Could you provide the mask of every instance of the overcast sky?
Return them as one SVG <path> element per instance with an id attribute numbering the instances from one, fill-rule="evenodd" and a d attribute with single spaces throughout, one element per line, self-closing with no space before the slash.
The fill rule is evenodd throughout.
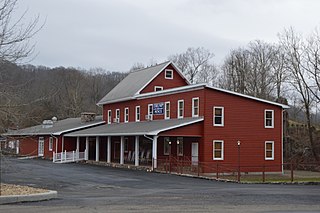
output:
<path id="1" fill-rule="evenodd" d="M 189 47 L 205 47 L 215 54 L 214 61 L 219 65 L 231 49 L 246 45 L 250 41 L 258 39 L 270 42 L 276 42 L 278 33 L 291 26 L 301 33 L 307 34 L 320 25 L 320 0 L 314 0 L 18 0 L 18 6 L 17 15 L 28 8 L 28 18 L 39 14 L 43 23 L 46 18 L 45 26 L 34 38 L 38 55 L 31 63 L 35 65 L 77 67 L 88 69 L 98 67 L 113 71 L 128 71 L 133 64 L 137 62 L 148 64 L 151 59 L 161 63 L 170 55 L 183 52 Z"/>

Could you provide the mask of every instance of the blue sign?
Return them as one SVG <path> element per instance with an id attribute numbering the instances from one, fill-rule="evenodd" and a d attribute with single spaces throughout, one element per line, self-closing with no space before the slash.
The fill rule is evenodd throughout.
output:
<path id="1" fill-rule="evenodd" d="M 161 103 L 157 103 L 153 104 L 153 114 L 156 115 L 160 115 L 164 114 L 164 104 L 163 102 Z"/>

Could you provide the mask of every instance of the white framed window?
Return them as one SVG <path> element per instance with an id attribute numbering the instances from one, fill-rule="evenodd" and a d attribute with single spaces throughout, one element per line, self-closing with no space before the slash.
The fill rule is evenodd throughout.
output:
<path id="1" fill-rule="evenodd" d="M 177 156 L 183 156 L 183 137 L 177 137 Z"/>
<path id="2" fill-rule="evenodd" d="M 177 113 L 177 118 L 183 118 L 184 116 L 184 100 L 178 100 L 178 105 L 177 110 L 178 108 Z"/>
<path id="3" fill-rule="evenodd" d="M 224 107 L 217 107 L 219 106 L 213 108 L 213 126 L 224 126 Z"/>
<path id="4" fill-rule="evenodd" d="M 165 79 L 173 79 L 173 70 L 169 69 L 165 69 Z"/>
<path id="5" fill-rule="evenodd" d="M 213 160 L 223 160 L 224 158 L 224 141 L 222 140 L 214 140 L 213 143 Z"/>
<path id="6" fill-rule="evenodd" d="M 135 116 L 136 114 L 135 118 L 135 121 L 138 122 L 140 121 L 140 106 L 136 106 L 135 111 Z"/>
<path id="7" fill-rule="evenodd" d="M 199 115 L 199 97 L 194 97 L 196 98 L 192 98 L 192 117 L 198 117 Z"/>
<path id="8" fill-rule="evenodd" d="M 170 101 L 166 102 L 165 103 L 165 117 L 163 118 L 167 119 L 170 119 Z"/>
<path id="9" fill-rule="evenodd" d="M 148 104 L 148 115 L 151 116 L 153 115 L 153 104 Z"/>
<path id="10" fill-rule="evenodd" d="M 162 91 L 163 89 L 163 87 L 161 86 L 154 86 L 154 91 Z"/>
<path id="11" fill-rule="evenodd" d="M 115 116 L 116 122 L 120 122 L 120 109 L 116 109 L 116 118 Z"/>
<path id="12" fill-rule="evenodd" d="M 164 137 L 164 155 L 169 155 L 170 153 L 170 147 L 171 149 L 170 144 L 171 146 L 170 142 L 170 138 L 168 137 Z"/>
<path id="13" fill-rule="evenodd" d="M 265 128 L 274 128 L 274 110 L 265 110 L 265 120 L 264 118 L 265 122 Z"/>
<path id="14" fill-rule="evenodd" d="M 127 106 L 124 111 L 124 121 L 125 123 L 129 122 L 129 109 Z"/>
<path id="15" fill-rule="evenodd" d="M 53 149 L 53 137 L 49 137 L 49 151 L 52 151 Z"/>
<path id="16" fill-rule="evenodd" d="M 265 160 L 274 160 L 274 141 L 265 141 Z"/>
<path id="17" fill-rule="evenodd" d="M 106 115 L 108 115 L 107 122 L 109 124 L 111 124 L 112 120 L 112 110 L 108 110 L 108 114 Z"/>

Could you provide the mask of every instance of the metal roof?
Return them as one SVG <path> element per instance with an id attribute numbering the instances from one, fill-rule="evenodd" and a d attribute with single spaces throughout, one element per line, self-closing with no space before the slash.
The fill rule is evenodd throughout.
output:
<path id="1" fill-rule="evenodd" d="M 105 96 L 96 104 L 100 105 L 108 103 L 118 102 L 127 100 L 134 99 L 136 95 L 138 95 L 141 91 L 143 89 L 155 78 L 169 65 L 171 64 L 182 78 L 184 78 L 187 83 L 190 84 L 189 82 L 182 73 L 180 69 L 170 61 L 168 61 L 151 67 L 145 68 L 132 72 L 117 85 Z"/>
<path id="2" fill-rule="evenodd" d="M 67 137 L 86 136 L 115 136 L 138 135 L 157 135 L 161 132 L 177 128 L 195 123 L 205 120 L 201 117 L 197 118 L 193 118 L 173 119 L 163 120 L 145 121 L 139 122 L 119 123 L 115 123 L 102 125 L 94 127 L 87 129 L 81 130 L 63 135 Z"/>
<path id="3" fill-rule="evenodd" d="M 70 118 L 62 120 L 58 120 L 57 122 L 54 122 L 52 127 L 48 127 L 44 128 L 43 125 L 39 125 L 26 128 L 23 129 L 10 131 L 2 135 L 7 136 L 14 136 L 45 135 L 60 135 L 64 133 L 81 129 L 94 126 L 105 123 L 106 122 L 102 120 L 102 116 L 96 116 L 96 120 L 89 122 L 81 123 L 81 118 Z"/>

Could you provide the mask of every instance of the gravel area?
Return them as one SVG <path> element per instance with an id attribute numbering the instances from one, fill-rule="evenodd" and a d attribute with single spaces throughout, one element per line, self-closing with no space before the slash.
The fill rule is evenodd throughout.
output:
<path id="1" fill-rule="evenodd" d="M 47 190 L 36 188 L 25 186 L 9 184 L 3 184 L 2 182 L 1 187 L 1 196 L 14 195 L 24 195 L 40 193 L 48 192 L 48 190 Z"/>

